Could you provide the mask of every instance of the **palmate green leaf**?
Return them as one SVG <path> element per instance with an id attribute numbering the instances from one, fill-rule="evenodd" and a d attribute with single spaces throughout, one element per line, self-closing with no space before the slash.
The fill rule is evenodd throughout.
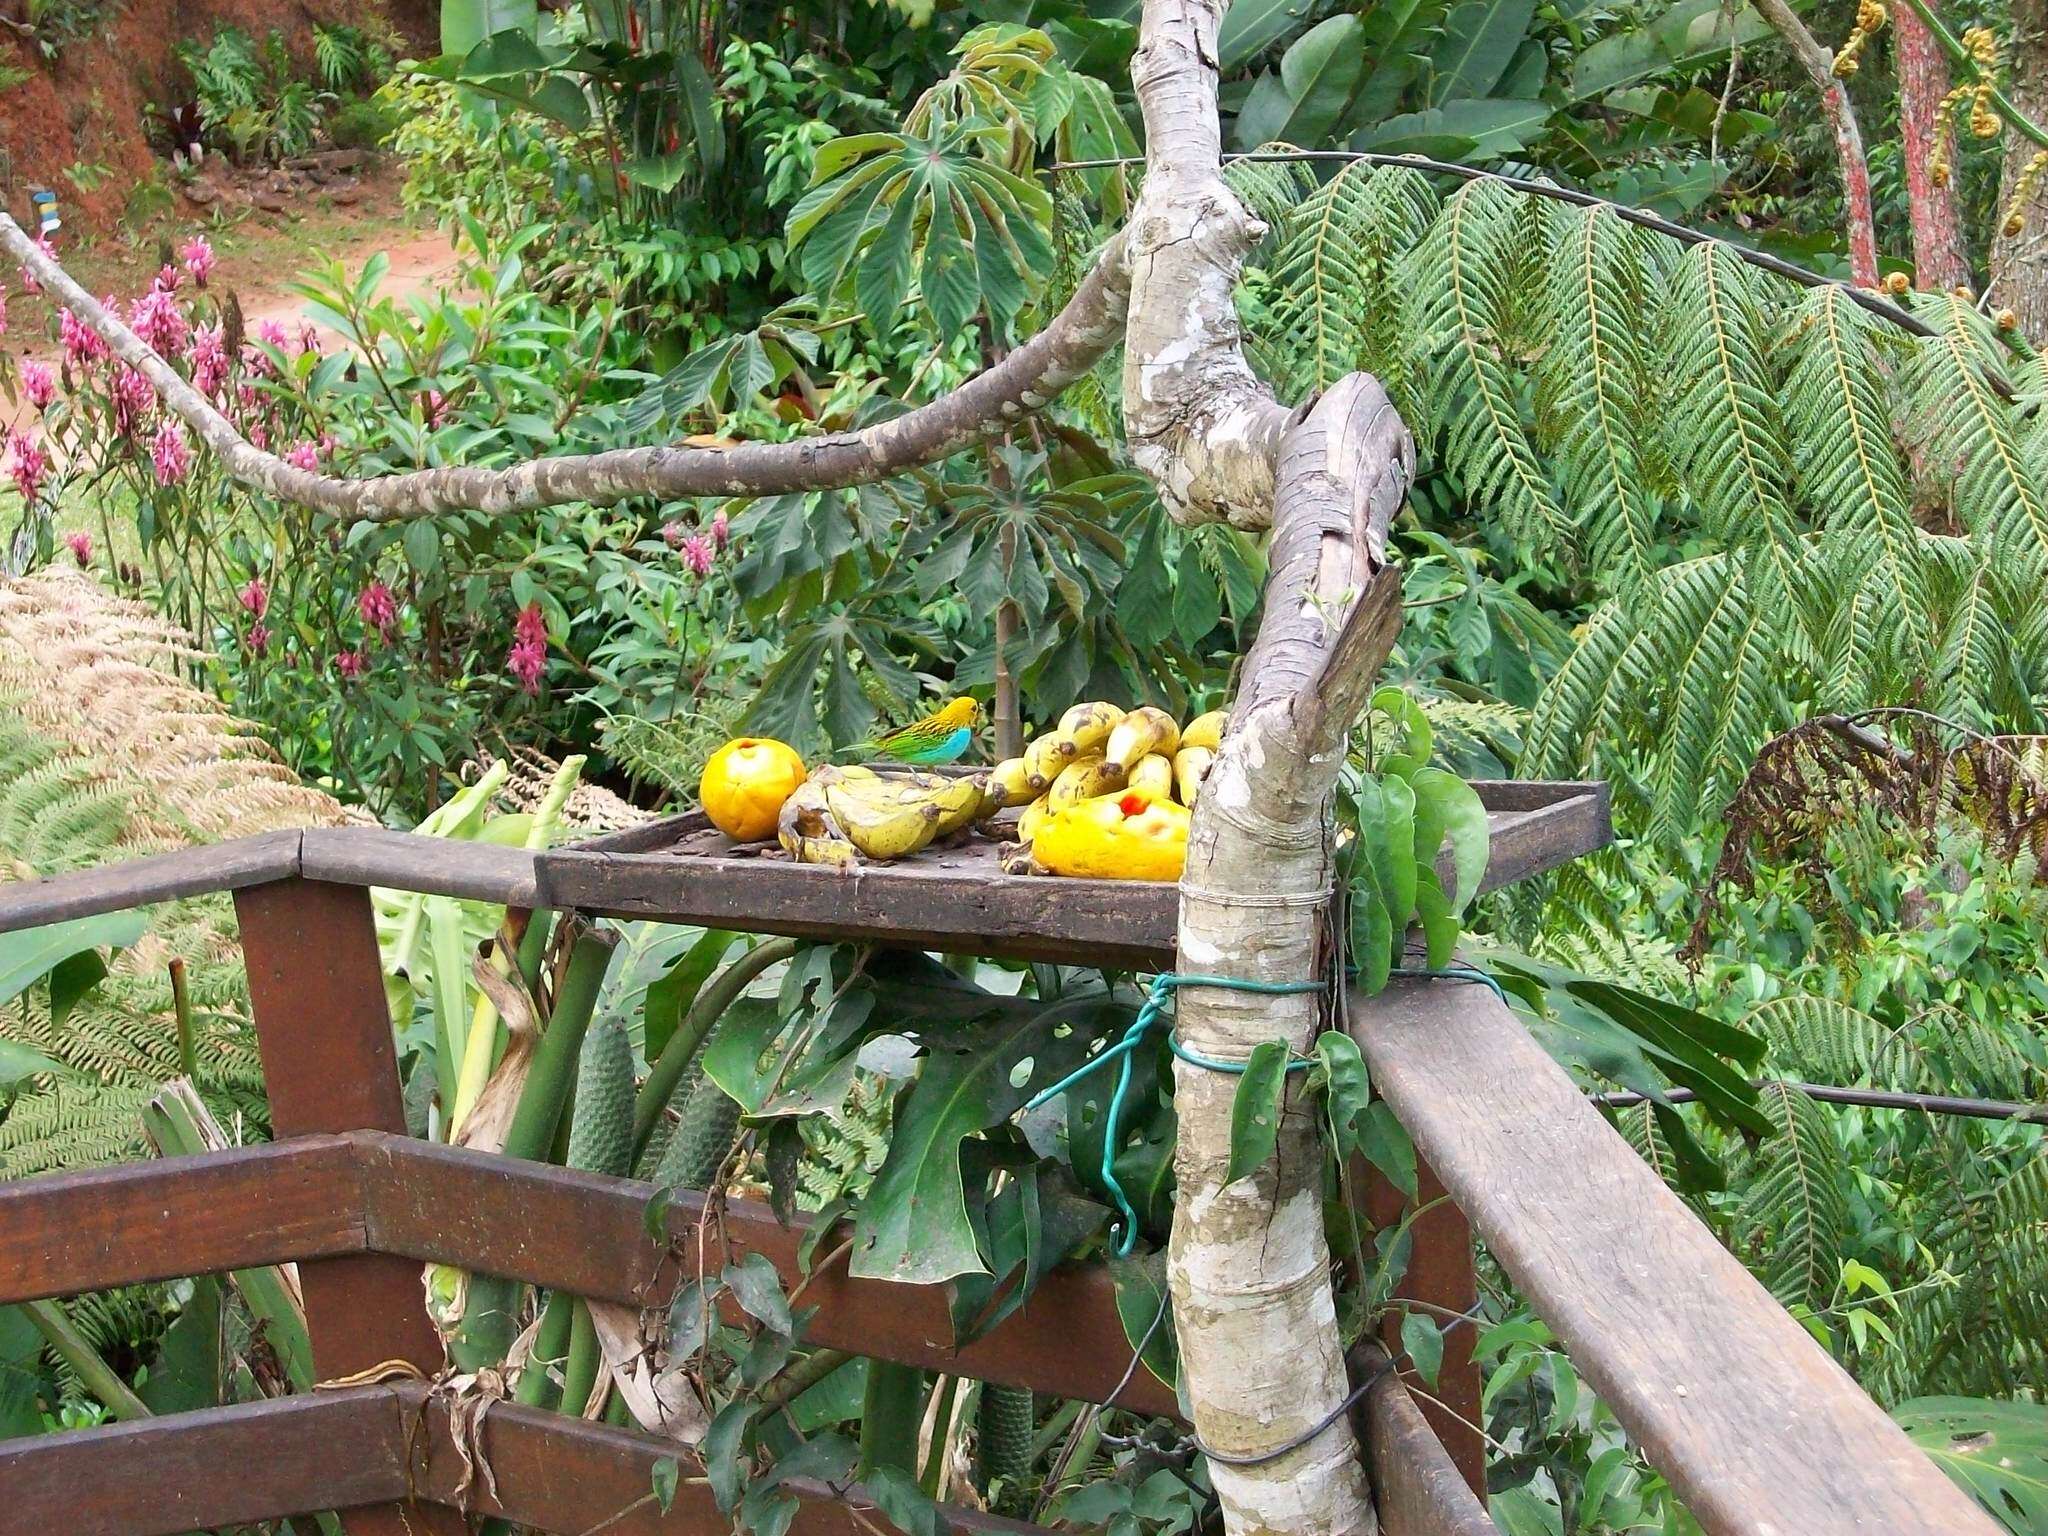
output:
<path id="1" fill-rule="evenodd" d="M 1898 1404 L 1892 1415 L 1912 1440 L 2014 1536 L 2044 1536 L 2048 1531 L 2048 1415 L 2039 1403 L 1952 1397 L 1925 1397 Z"/>
<path id="2" fill-rule="evenodd" d="M 1096 1040 L 1129 1016 L 1123 1007 L 1098 994 L 1055 1004 L 1037 1012 L 947 1027 L 928 1036 L 918 1078 L 899 1105 L 889 1151 L 857 1215 L 850 1271 L 855 1277 L 937 1284 L 957 1275 L 987 1273 L 970 1216 L 961 1163 L 961 1142 L 1008 1119 L 1030 1096 L 1078 1066 Z"/>

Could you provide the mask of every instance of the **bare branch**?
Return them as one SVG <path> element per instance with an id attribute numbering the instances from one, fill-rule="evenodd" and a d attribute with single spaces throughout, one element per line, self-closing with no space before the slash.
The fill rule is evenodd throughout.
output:
<path id="1" fill-rule="evenodd" d="M 1820 94 L 1822 107 L 1834 137 L 1844 187 L 1845 223 L 1854 282 L 1866 287 L 1875 287 L 1880 283 L 1869 172 L 1858 124 L 1845 85 L 1834 73 L 1835 58 L 1784 0 L 1755 0 L 1755 9 L 1779 35 Z"/>
<path id="2" fill-rule="evenodd" d="M 398 521 L 465 509 L 500 515 L 573 502 L 611 504 L 637 497 L 752 496 L 870 483 L 961 450 L 1042 408 L 1085 373 L 1122 338 L 1129 287 L 1122 236 L 1108 246 L 1069 302 L 1031 341 L 948 395 L 862 430 L 780 442 L 717 448 L 661 445 L 541 459 L 499 469 L 451 466 L 373 478 L 340 477 L 303 471 L 252 445 L 215 407 L 33 243 L 10 217 L 0 212 L 0 245 L 153 387 L 164 402 L 219 458 L 234 481 L 255 490 L 352 520 Z"/>

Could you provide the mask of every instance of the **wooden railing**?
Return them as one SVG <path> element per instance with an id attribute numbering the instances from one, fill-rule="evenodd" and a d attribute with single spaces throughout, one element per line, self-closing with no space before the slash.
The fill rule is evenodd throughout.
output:
<path id="1" fill-rule="evenodd" d="M 368 884 L 534 906 L 547 901 L 547 856 L 347 829 L 278 834 L 0 889 L 0 932 L 212 890 L 234 890 L 276 1141 L 266 1146 L 0 1184 L 0 1303 L 67 1295 L 123 1284 L 296 1261 L 318 1373 L 331 1381 L 404 1360 L 431 1378 L 444 1357 L 422 1305 L 421 1262 L 438 1262 L 622 1303 L 659 1304 L 703 1237 L 702 1196 L 673 1198 L 663 1245 L 644 1230 L 652 1186 L 425 1143 L 405 1136 Z M 1562 1338 L 1573 1359 L 1711 1533 L 1988 1532 L 1995 1530 L 1657 1180 L 1491 994 L 1475 986 L 1412 981 L 1351 1008 L 1375 1080 L 1451 1199 L 1418 1222 L 1408 1295 L 1463 1311 L 1473 1294 L 1468 1222 Z M 470 1517 L 496 1515 L 565 1535 L 726 1529 L 706 1487 L 685 1477 L 667 1513 L 648 1497 L 654 1465 L 679 1453 L 671 1440 L 502 1402 L 485 1411 L 480 1448 L 459 1443 L 446 1396 L 415 1380 L 378 1380 L 309 1394 L 0 1444 L 0 1535 L 151 1536 L 341 1509 L 350 1536 L 456 1536 Z M 808 1341 L 923 1368 L 1172 1416 L 1173 1395 L 1131 1362 L 1105 1272 L 1081 1266 L 1059 1271 L 989 1336 L 956 1350 L 941 1291 L 853 1279 L 828 1260 L 805 1293 L 820 1305 Z M 1432 1427 L 1401 1380 L 1389 1374 L 1366 1398 L 1359 1418 L 1387 1536 L 1479 1536 L 1494 1529 L 1475 1494 L 1477 1378 L 1454 1331 Z M 727 1201 L 720 1242 L 767 1257 L 791 1284 L 802 1234 L 752 1203 Z M 798 1530 L 872 1532 L 860 1490 L 810 1486 Z M 946 1510 L 957 1530 L 1019 1533 L 1036 1528 L 966 1509 Z"/>

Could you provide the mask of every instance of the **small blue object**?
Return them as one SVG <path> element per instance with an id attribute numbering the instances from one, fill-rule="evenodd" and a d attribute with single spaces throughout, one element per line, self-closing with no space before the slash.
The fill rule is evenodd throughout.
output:
<path id="1" fill-rule="evenodd" d="M 1210 975 L 1163 972 L 1155 976 L 1146 1000 L 1122 1039 L 1036 1095 L 1023 1106 L 1023 1113 L 1033 1112 L 1114 1059 L 1119 1062 L 1118 1079 L 1105 1115 L 1101 1177 L 1120 1214 L 1113 1250 L 1118 1258 L 1128 1257 L 1137 1243 L 1138 1216 L 1116 1177 L 1113 1164 L 1122 1144 L 1121 1123 L 1123 1104 L 1131 1080 L 1133 1055 L 1153 1029 L 1162 1023 L 1172 991 L 1182 987 L 1209 987 L 1270 995 L 1320 992 L 1326 988 L 1323 982 L 1266 982 Z M 1447 970 L 1401 967 L 1390 970 L 1391 976 L 1471 982 L 1488 987 L 1505 1005 L 1507 998 L 1496 978 L 1474 967 L 1462 966 Z M 1168 1044 L 1176 1058 L 1209 1070 L 1242 1075 L 1248 1063 L 1205 1056 L 1186 1048 L 1170 1034 Z M 1288 1071 L 1304 1069 L 1314 1064 L 1306 1058 L 1291 1058 Z"/>
<path id="2" fill-rule="evenodd" d="M 31 192 L 31 202 L 37 217 L 39 236 L 46 237 L 53 234 L 61 228 L 61 219 L 58 213 L 56 195 L 51 191 L 39 189 Z"/>

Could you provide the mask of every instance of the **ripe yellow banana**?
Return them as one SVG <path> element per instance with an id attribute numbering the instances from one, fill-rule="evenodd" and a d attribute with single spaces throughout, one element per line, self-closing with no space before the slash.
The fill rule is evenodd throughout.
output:
<path id="1" fill-rule="evenodd" d="M 798 862 L 846 867 L 860 863 L 859 852 L 833 816 L 826 802 L 823 785 L 813 779 L 804 781 L 785 801 L 778 820 L 778 842 Z"/>
<path id="2" fill-rule="evenodd" d="M 1071 759 L 1062 749 L 1062 739 L 1057 730 L 1043 733 L 1028 745 L 1023 756 L 1025 782 L 1034 794 L 1042 794 Z"/>
<path id="3" fill-rule="evenodd" d="M 921 850 L 935 839 L 965 826 L 982 804 L 980 785 L 972 778 L 910 773 L 865 779 L 827 778 L 824 784 L 825 802 L 853 845 L 869 858 L 887 862 Z"/>
<path id="4" fill-rule="evenodd" d="M 1039 829 L 1050 815 L 1047 799 L 1040 798 L 1026 808 L 1018 823 L 1018 841 L 1027 846 L 1032 843 Z"/>
<path id="5" fill-rule="evenodd" d="M 1100 754 L 1091 754 L 1075 760 L 1061 773 L 1044 797 L 1050 810 L 1059 810 L 1080 800 L 1111 792 L 1124 786 L 1125 776 L 1107 763 Z"/>
<path id="6" fill-rule="evenodd" d="M 1182 748 L 1199 747 L 1214 750 L 1219 749 L 1227 715 L 1224 710 L 1214 710 L 1197 717 L 1189 723 L 1180 735 L 1179 744 Z"/>
<path id="7" fill-rule="evenodd" d="M 1178 799 L 1185 806 L 1192 808 L 1195 803 L 1199 787 L 1216 759 L 1216 751 L 1208 747 L 1197 745 L 1186 745 L 1184 732 L 1183 745 L 1173 758 L 1173 775 Z"/>
<path id="8" fill-rule="evenodd" d="M 1148 754 L 1157 753 L 1169 755 L 1178 748 L 1179 727 L 1166 712 L 1153 706 L 1141 706 L 1124 717 L 1110 733 L 1105 754 L 1107 760 L 1129 774 Z"/>
<path id="9" fill-rule="evenodd" d="M 1125 717 L 1125 711 L 1114 705 L 1100 700 L 1075 705 L 1062 715 L 1055 732 L 1059 740 L 1061 752 L 1071 760 L 1099 752 L 1114 728 Z"/>
<path id="10" fill-rule="evenodd" d="M 1020 756 L 1000 762 L 987 774 L 985 793 L 996 810 L 1028 804 L 1039 793 L 1031 788 L 1026 775 L 1026 759 Z"/>
<path id="11" fill-rule="evenodd" d="M 1144 757 L 1128 775 L 1127 786 L 1130 791 L 1154 799 L 1172 799 L 1174 783 L 1173 761 L 1165 755 L 1154 753 Z"/>

